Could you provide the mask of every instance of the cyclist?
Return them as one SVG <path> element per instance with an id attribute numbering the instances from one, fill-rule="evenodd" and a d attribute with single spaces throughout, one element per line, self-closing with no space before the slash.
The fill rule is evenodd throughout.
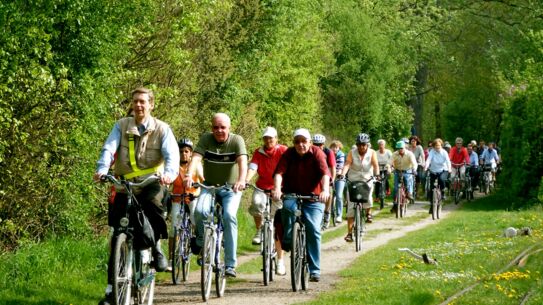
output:
<path id="1" fill-rule="evenodd" d="M 492 179 L 495 180 L 495 175 L 497 166 L 500 161 L 497 150 L 495 148 L 495 143 L 493 142 L 489 142 L 488 147 L 482 154 L 480 160 L 480 164 L 484 166 L 490 166 L 491 168 L 492 175 Z"/>
<path id="2" fill-rule="evenodd" d="M 325 147 L 324 144 L 326 140 L 325 136 L 321 134 L 315 134 L 312 139 L 313 145 L 318 147 L 323 150 L 327 158 L 327 164 L 332 177 L 336 177 L 336 162 L 334 154 L 331 150 Z M 325 206 L 323 222 L 323 229 L 327 229 L 329 225 L 330 215 L 331 202 L 332 198 L 331 197 L 329 201 L 325 202 Z M 331 178 L 331 187 L 334 183 L 334 178 Z"/>
<path id="3" fill-rule="evenodd" d="M 320 281 L 320 262 L 321 224 L 324 208 L 323 203 L 329 201 L 330 174 L 324 152 L 317 147 L 310 144 L 311 136 L 307 129 L 302 128 L 295 130 L 293 137 L 294 147 L 288 148 L 279 161 L 274 176 L 274 189 L 272 193 L 275 200 L 279 200 L 283 193 L 294 193 L 302 195 L 319 195 L 319 200 L 315 202 L 305 201 L 302 207 L 303 220 L 306 228 L 308 261 L 311 282 L 316 282 Z M 289 251 L 291 247 L 291 239 L 292 225 L 296 218 L 297 203 L 295 199 L 289 199 L 283 201 L 282 220 L 284 228 L 283 249 Z"/>
<path id="4" fill-rule="evenodd" d="M 132 101 L 133 117 L 125 117 L 116 122 L 101 150 L 100 157 L 97 163 L 97 169 L 93 177 L 95 181 L 100 181 L 101 177 L 107 174 L 115 154 L 115 175 L 138 182 L 150 175 L 160 174 L 160 181 L 146 186 L 142 189 L 135 189 L 136 200 L 140 203 L 153 228 L 157 242 L 152 248 L 156 271 L 164 271 L 168 265 L 167 261 L 161 249 L 159 240 L 168 236 L 167 227 L 164 217 L 164 212 L 162 202 L 164 195 L 164 185 L 170 184 L 178 176 L 179 160 L 179 153 L 173 133 L 168 125 L 152 116 L 151 112 L 154 108 L 154 95 L 151 90 L 144 88 L 137 88 L 131 93 Z M 116 231 L 128 199 L 124 189 L 117 189 L 116 194 L 108 222 Z M 99 304 L 110 304 L 114 302 L 112 293 L 113 267 L 113 258 L 110 254 L 108 265 L 108 284 L 106 288 L 105 296 Z M 111 244 L 115 244 L 117 234 L 113 233 Z"/>
<path id="5" fill-rule="evenodd" d="M 463 138 L 457 137 L 455 141 L 455 147 L 450 150 L 449 154 L 449 158 L 452 165 L 450 175 L 451 173 L 451 179 L 455 178 L 459 174 L 461 179 L 465 179 L 465 164 L 470 164 L 470 157 L 467 150 L 463 145 Z"/>
<path id="6" fill-rule="evenodd" d="M 393 207 L 390 212 L 394 213 L 398 207 L 398 202 L 396 202 L 396 195 L 398 191 L 398 186 L 399 182 L 403 177 L 404 184 L 407 189 L 407 198 L 412 201 L 413 197 L 413 182 L 412 184 L 413 175 L 416 171 L 418 164 L 413 153 L 405 148 L 405 142 L 404 140 L 396 142 L 396 147 L 398 150 L 393 153 L 392 156 L 390 165 L 394 168 L 394 183 L 393 196 L 394 200 Z"/>
<path id="7" fill-rule="evenodd" d="M 451 148 L 451 147 L 450 143 L 447 141 L 446 140 L 442 146 L 449 155 Z"/>
<path id="8" fill-rule="evenodd" d="M 379 194 L 382 183 L 384 183 L 385 187 L 385 191 L 388 196 L 390 193 L 390 188 L 389 184 L 388 177 L 391 171 L 390 164 L 392 157 L 392 152 L 386 148 L 386 141 L 383 139 L 379 139 L 377 143 L 378 143 L 378 150 L 376 151 L 377 157 L 378 162 L 380 170 L 384 168 L 385 174 L 385 180 L 380 183 L 376 184 L 376 193 Z"/>
<path id="9" fill-rule="evenodd" d="M 191 197 L 186 197 L 184 203 L 180 197 L 175 197 L 172 199 L 171 216 L 171 230 L 169 240 L 169 249 L 170 259 L 173 255 L 174 251 L 174 244 L 173 233 L 178 225 L 179 218 L 178 215 L 181 208 L 181 204 L 187 204 L 190 212 L 190 219 L 192 224 L 195 225 L 194 212 L 196 205 L 197 198 L 201 190 L 194 188 L 185 188 L 183 181 L 184 176 L 188 169 L 188 166 L 191 160 L 193 151 L 193 142 L 187 138 L 183 138 L 177 142 L 178 144 L 180 155 L 180 161 L 179 174 L 173 183 L 172 194 L 176 195 L 191 194 Z M 198 163 L 193 177 L 193 181 L 201 182 L 204 181 L 202 164 Z M 169 265 L 169 270 L 172 268 Z"/>
<path id="10" fill-rule="evenodd" d="M 236 277 L 237 255 L 236 257 L 238 231 L 237 226 L 237 213 L 242 195 L 242 191 L 245 187 L 247 168 L 247 153 L 244 140 L 241 136 L 230 132 L 231 122 L 229 116 L 224 113 L 216 113 L 212 119 L 212 132 L 204 133 L 200 138 L 195 150 L 184 180 L 185 187 L 192 187 L 193 179 L 198 163 L 203 161 L 205 184 L 210 185 L 220 185 L 227 183 L 233 185 L 231 190 L 222 189 L 216 193 L 216 197 L 222 204 L 223 210 L 224 232 L 225 264 L 225 276 L 230 277 Z M 196 229 L 196 241 L 192 252 L 199 254 L 203 243 L 204 223 L 210 213 L 212 204 L 210 191 L 204 189 L 199 196 L 194 214 Z"/>
<path id="11" fill-rule="evenodd" d="M 442 192 L 442 199 L 445 200 L 445 192 L 443 192 L 448 175 L 449 170 L 450 172 L 451 165 L 448 153 L 442 148 L 443 142 L 440 138 L 435 138 L 433 145 L 433 149 L 430 151 L 428 159 L 426 161 L 425 167 L 425 171 L 430 170 L 430 185 L 434 184 L 435 179 L 438 179 L 438 183 L 439 187 Z M 432 212 L 430 207 L 430 213 Z"/>
<path id="12" fill-rule="evenodd" d="M 479 180 L 479 158 L 477 154 L 473 149 L 474 145 L 473 143 L 469 143 L 467 147 L 468 154 L 470 157 L 470 163 L 469 174 L 472 178 L 471 183 L 474 189 L 475 188 L 476 188 L 478 184 Z"/>
<path id="13" fill-rule="evenodd" d="M 413 183 L 421 182 L 421 185 L 424 185 L 424 173 L 425 157 L 424 150 L 419 139 L 416 135 L 414 135 L 409 138 L 409 143 L 410 141 L 408 148 L 415 156 L 416 162 L 417 160 L 418 166 L 416 172 L 416 182 L 414 179 Z M 414 194 L 414 197 L 416 197 L 416 194 Z"/>
<path id="14" fill-rule="evenodd" d="M 336 201 L 336 216 L 335 223 L 342 223 L 343 199 L 343 194 L 345 183 L 343 175 L 337 174 L 334 183 L 334 198 L 331 199 Z M 340 173 L 344 167 L 345 161 L 345 155 L 342 151 L 343 146 L 341 142 L 337 140 L 333 140 L 329 148 L 334 152 L 336 160 L 336 173 Z"/>
<path id="15" fill-rule="evenodd" d="M 353 184 L 360 181 L 366 182 L 372 178 L 370 177 L 378 177 L 379 173 L 379 166 L 376 153 L 373 149 L 369 148 L 370 136 L 364 133 L 357 134 L 356 141 L 357 149 L 349 150 L 345 164 L 341 174 L 345 176 L 348 172 L 349 179 Z M 347 242 L 353 242 L 352 232 L 354 221 L 354 216 L 355 204 L 351 199 L 348 203 L 347 216 L 348 232 L 345 238 Z M 367 222 L 371 224 L 372 220 L 371 210 L 373 203 L 372 197 L 373 189 L 373 182 L 369 182 L 370 187 L 368 195 L 367 202 L 363 204 L 363 207 L 366 211 Z"/>
<path id="16" fill-rule="evenodd" d="M 272 190 L 274 185 L 273 182 L 273 174 L 278 162 L 283 154 L 287 149 L 286 145 L 278 144 L 276 128 L 271 127 L 266 127 L 262 135 L 263 145 L 255 150 L 252 158 L 249 164 L 246 180 L 248 183 L 255 174 L 259 174 L 256 183 L 257 187 L 264 190 Z M 261 234 L 260 230 L 262 225 L 263 215 L 266 205 L 268 199 L 266 194 L 260 191 L 254 190 L 252 198 L 252 202 L 249 208 L 250 213 L 254 219 L 257 231 L 252 241 L 253 244 L 260 244 L 261 240 Z M 281 275 L 286 274 L 282 251 L 280 242 L 277 239 L 275 245 L 277 252 L 277 263 L 276 274 Z M 279 200 L 274 200 L 270 211 L 272 219 L 274 219 L 276 212 L 282 208 L 282 202 Z"/>
<path id="17" fill-rule="evenodd" d="M 480 159 L 484 151 L 488 148 L 485 144 L 485 141 L 484 140 L 480 140 L 479 142 L 479 146 L 478 146 L 476 151 L 479 156 Z"/>

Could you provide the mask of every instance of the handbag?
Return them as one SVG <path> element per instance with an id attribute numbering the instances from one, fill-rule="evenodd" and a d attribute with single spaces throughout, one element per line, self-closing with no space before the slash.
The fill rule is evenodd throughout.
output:
<path id="1" fill-rule="evenodd" d="M 134 229 L 133 233 L 133 242 L 135 250 L 141 250 L 146 249 L 152 247 L 156 244 L 155 236 L 153 228 L 148 218 L 144 213 L 143 210 L 137 210 L 134 218 L 133 229 Z"/>

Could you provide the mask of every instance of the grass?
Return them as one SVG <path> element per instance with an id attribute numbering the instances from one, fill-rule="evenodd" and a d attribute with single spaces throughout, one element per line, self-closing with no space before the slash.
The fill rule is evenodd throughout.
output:
<path id="1" fill-rule="evenodd" d="M 429 229 L 410 233 L 404 238 L 392 241 L 386 245 L 373 250 L 358 259 L 352 266 L 340 272 L 342 279 L 333 291 L 321 293 L 311 304 L 439 304 L 455 293 L 472 284 L 477 283 L 474 289 L 455 300 L 450 304 L 519 304 L 527 293 L 532 293 L 526 304 L 543 304 L 543 284 L 541 280 L 543 271 L 543 252 L 536 253 L 529 257 L 527 264 L 523 267 L 514 266 L 501 273 L 498 272 L 526 248 L 535 245 L 537 249 L 543 247 L 543 214 L 540 206 L 530 210 L 516 211 L 506 211 L 509 202 L 500 202 L 498 196 L 491 196 L 468 204 L 463 208 Z M 518 228 L 529 225 L 533 230 L 533 236 L 502 237 L 503 230 L 510 226 Z M 397 249 L 407 247 L 418 253 L 427 253 L 430 257 L 438 260 L 439 265 L 428 265 Z"/>

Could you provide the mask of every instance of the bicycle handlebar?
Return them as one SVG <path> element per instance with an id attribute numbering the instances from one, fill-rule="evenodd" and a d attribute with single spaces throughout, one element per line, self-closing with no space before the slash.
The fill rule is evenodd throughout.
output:
<path id="1" fill-rule="evenodd" d="M 283 199 L 293 199 L 310 200 L 319 200 L 319 196 L 317 195 L 304 195 L 289 193 L 291 194 L 284 194 L 280 197 Z"/>
<path id="2" fill-rule="evenodd" d="M 100 177 L 101 182 L 106 182 L 108 181 L 116 185 L 121 186 L 128 185 L 131 187 L 143 187 L 148 185 L 159 180 L 160 176 L 154 175 L 149 176 L 142 181 L 137 183 L 136 182 L 132 182 L 125 180 L 119 180 L 112 175 L 108 174 Z"/>
<path id="3" fill-rule="evenodd" d="M 196 187 L 200 187 L 207 190 L 213 190 L 211 191 L 223 189 L 227 190 L 231 190 L 233 186 L 228 183 L 223 184 L 225 185 L 219 185 L 215 186 L 209 185 L 210 186 L 197 182 L 195 183 L 193 183 L 193 187 L 198 188 Z"/>

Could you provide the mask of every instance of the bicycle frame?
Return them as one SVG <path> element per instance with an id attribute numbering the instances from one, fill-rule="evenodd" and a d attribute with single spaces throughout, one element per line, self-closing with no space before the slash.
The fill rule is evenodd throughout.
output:
<path id="1" fill-rule="evenodd" d="M 397 192 L 395 197 L 395 201 L 397 205 L 396 214 L 396 218 L 405 216 L 407 209 L 407 191 L 406 186 L 404 180 L 404 175 L 413 175 L 413 173 L 410 173 L 406 171 L 395 170 L 395 174 L 399 175 L 399 182 L 397 186 Z"/>
<path id="2" fill-rule="evenodd" d="M 182 281 L 187 281 L 188 274 L 190 269 L 190 258 L 191 254 L 190 247 L 190 239 L 192 236 L 192 227 L 190 219 L 190 212 L 186 199 L 192 199 L 192 194 L 185 193 L 183 194 L 171 194 L 172 198 L 181 198 L 179 212 L 175 217 L 177 217 L 177 223 L 174 234 L 174 246 L 173 253 L 171 253 L 172 267 L 172 281 L 175 285 L 179 283 L 179 279 L 180 271 L 182 271 Z M 177 204 L 176 202 L 171 204 Z"/>

